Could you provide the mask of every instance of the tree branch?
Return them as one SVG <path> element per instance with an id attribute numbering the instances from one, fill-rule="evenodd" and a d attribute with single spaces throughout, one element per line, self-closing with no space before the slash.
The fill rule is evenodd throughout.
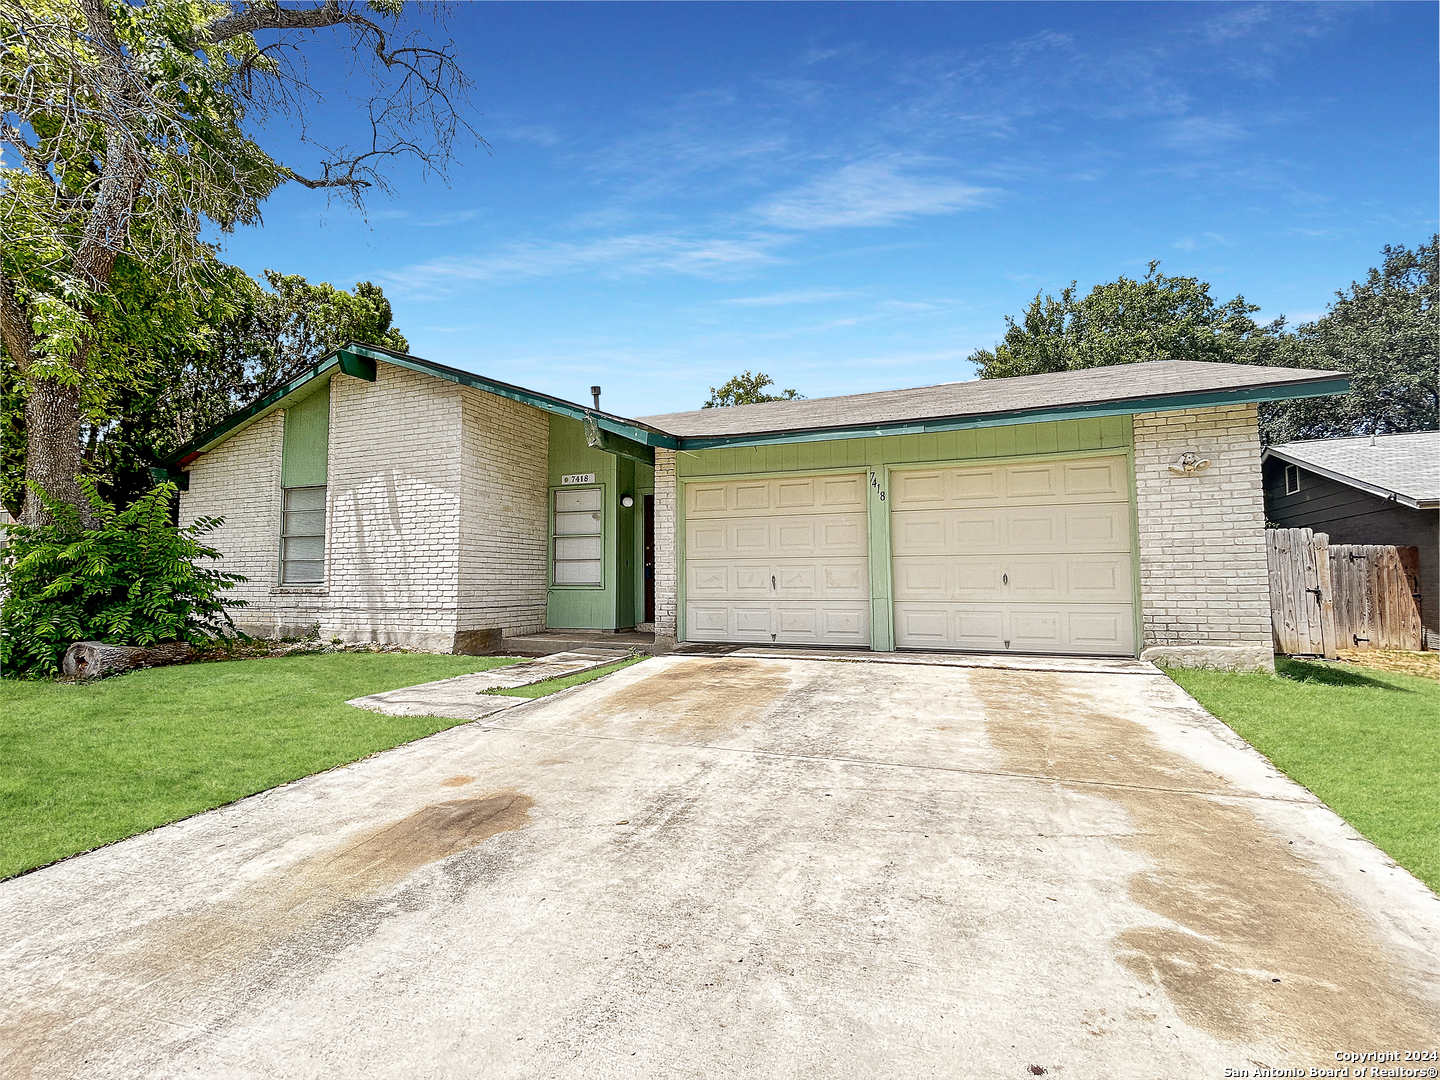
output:
<path id="1" fill-rule="evenodd" d="M 245 10 L 221 18 L 208 25 L 197 35 L 196 42 L 215 44 L 260 30 L 319 29 L 346 23 L 369 22 L 350 10 L 342 7 L 337 0 L 326 0 L 320 7 L 303 9 L 285 9 L 274 3 L 247 3 Z"/>

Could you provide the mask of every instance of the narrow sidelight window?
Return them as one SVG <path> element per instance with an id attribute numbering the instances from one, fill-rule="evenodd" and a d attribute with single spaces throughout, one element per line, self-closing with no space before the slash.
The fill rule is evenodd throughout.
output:
<path id="1" fill-rule="evenodd" d="M 555 585 L 602 585 L 602 488 L 598 487 L 566 488 L 555 491 L 553 503 L 554 535 L 553 571 L 552 580 Z"/>
<path id="2" fill-rule="evenodd" d="M 284 488 L 281 552 L 282 569 L 281 580 L 283 584 L 323 584 L 324 577 L 326 486 Z"/>

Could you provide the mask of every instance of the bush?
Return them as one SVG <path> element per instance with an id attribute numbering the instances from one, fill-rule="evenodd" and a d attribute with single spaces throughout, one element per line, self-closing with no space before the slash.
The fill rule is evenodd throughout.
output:
<path id="1" fill-rule="evenodd" d="M 109 644 L 145 646 L 180 640 L 197 644 L 234 627 L 226 609 L 246 602 L 221 596 L 222 591 L 246 578 L 198 562 L 220 559 L 220 552 L 201 543 L 199 538 L 220 525 L 222 518 L 203 518 L 183 529 L 172 523 L 170 507 L 177 489 L 170 482 L 156 487 L 121 512 L 101 500 L 93 483 L 81 481 L 100 526 L 86 530 L 74 508 L 54 501 L 35 488 L 56 521 L 47 526 L 9 526 L 3 561 L 4 600 L 0 607 L 0 670 L 6 675 L 54 676 L 72 642 L 95 639 Z"/>

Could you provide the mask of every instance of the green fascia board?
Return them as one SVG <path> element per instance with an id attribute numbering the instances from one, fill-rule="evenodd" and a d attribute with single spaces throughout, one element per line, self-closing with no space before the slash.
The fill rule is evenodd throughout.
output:
<path id="1" fill-rule="evenodd" d="M 373 347 L 352 344 L 345 348 L 362 356 L 380 360 L 414 371 L 431 375 L 529 405 L 548 412 L 584 421 L 589 417 L 602 429 L 648 447 L 676 448 L 678 441 L 673 435 L 538 392 L 418 358 Z"/>
<path id="2" fill-rule="evenodd" d="M 580 421 L 591 416 L 601 429 L 648 447 L 662 446 L 675 449 L 678 441 L 674 436 L 553 397 L 411 356 L 372 346 L 350 343 L 324 357 L 288 383 L 243 409 L 166 457 L 161 464 L 174 468 L 186 465 L 195 457 L 211 449 L 242 427 L 283 405 L 285 399 L 301 390 L 316 379 L 333 374 L 335 370 L 372 383 L 377 378 L 376 361 L 383 361 L 407 369 L 478 389 Z"/>
<path id="3" fill-rule="evenodd" d="M 960 429 L 1007 426 L 1060 420 L 1176 410 L 1332 395 L 1346 392 L 1350 387 L 1349 376 L 1286 385 L 1168 395 L 1048 408 L 899 422 L 861 427 L 847 427 L 729 436 L 681 437 L 679 450 L 691 450 L 921 434 Z"/>
<path id="4" fill-rule="evenodd" d="M 583 423 L 587 445 L 614 456 L 626 458 L 654 467 L 654 448 L 600 428 L 595 416 L 587 416 Z"/>

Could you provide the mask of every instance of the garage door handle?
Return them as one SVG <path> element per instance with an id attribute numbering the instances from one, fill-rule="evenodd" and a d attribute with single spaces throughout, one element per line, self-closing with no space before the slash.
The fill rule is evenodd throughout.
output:
<path id="1" fill-rule="evenodd" d="M 1002 574 L 1002 584 L 1008 584 L 1008 573 L 1004 573 L 1006 574 Z"/>
<path id="2" fill-rule="evenodd" d="M 772 574 L 772 589 L 777 588 L 776 580 L 776 576 Z"/>

